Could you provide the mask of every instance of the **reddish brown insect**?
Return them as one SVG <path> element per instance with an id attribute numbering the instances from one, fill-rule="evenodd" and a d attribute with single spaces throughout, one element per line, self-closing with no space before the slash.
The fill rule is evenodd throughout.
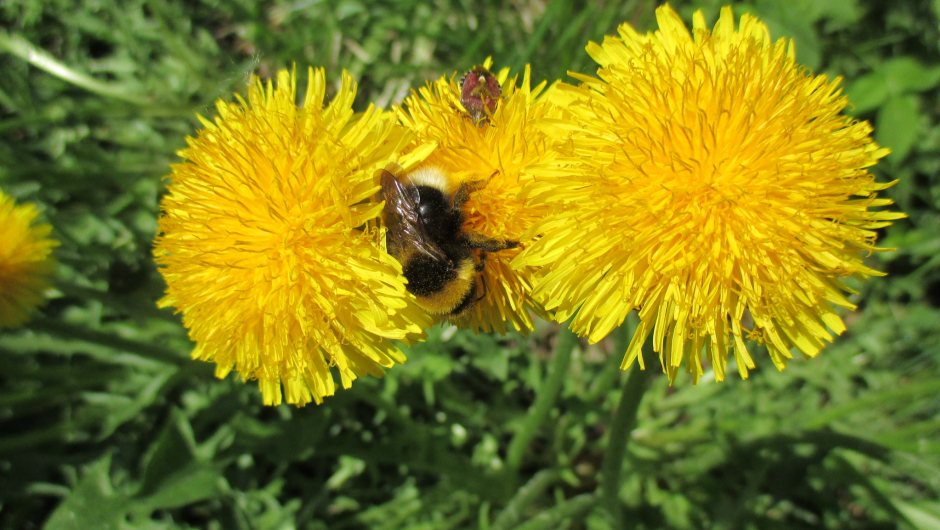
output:
<path id="1" fill-rule="evenodd" d="M 476 126 L 482 127 L 495 112 L 501 95 L 501 89 L 496 76 L 483 66 L 477 65 L 471 71 L 467 72 L 461 80 L 461 103 Z"/>

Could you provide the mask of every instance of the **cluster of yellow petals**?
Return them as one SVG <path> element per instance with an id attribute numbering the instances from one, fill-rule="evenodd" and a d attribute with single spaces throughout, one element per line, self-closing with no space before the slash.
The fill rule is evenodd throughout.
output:
<path id="1" fill-rule="evenodd" d="M 186 161 L 173 167 L 168 195 L 164 198 L 155 254 L 169 288 L 159 305 L 177 307 L 196 345 L 192 357 L 216 363 L 219 378 L 234 370 L 246 379 L 258 379 L 266 405 L 282 402 L 282 386 L 288 403 L 302 405 L 335 393 L 331 367 L 337 368 L 343 388 L 363 375 L 382 376 L 384 368 L 406 360 L 391 340 L 409 341 L 419 337 L 431 322 L 406 291 L 400 264 L 384 251 L 384 231 L 375 221 L 382 208 L 371 199 L 379 191 L 372 175 L 400 154 L 413 135 L 396 123 L 394 114 L 371 108 L 356 116 L 351 109 L 357 86 L 344 71 L 340 89 L 325 107 L 326 78 L 323 70 L 309 70 L 307 91 L 301 107 L 296 102 L 296 74 L 280 71 L 276 86 L 253 78 L 246 101 L 217 102 L 218 117 L 214 123 L 202 118 L 204 128 L 179 154 Z M 407 167 L 414 166 L 428 149 L 415 149 L 413 156 L 398 160 Z"/>
<path id="2" fill-rule="evenodd" d="M 0 191 L 0 329 L 20 326 L 29 320 L 32 313 L 45 302 L 45 291 L 51 287 L 51 281 L 56 266 L 51 254 L 53 249 L 60 243 L 48 237 L 52 229 L 49 224 L 33 224 L 40 213 L 34 204 L 16 205 L 13 198 Z"/>
<path id="3" fill-rule="evenodd" d="M 512 264 L 539 269 L 534 296 L 563 321 L 573 316 L 572 329 L 596 342 L 622 323 L 628 312 L 637 308 L 641 321 L 623 362 L 624 369 L 633 363 L 650 333 L 664 370 L 673 380 L 683 362 L 695 381 L 703 374 L 702 355 L 710 362 L 717 380 L 723 380 L 730 350 L 743 378 L 754 365 L 744 341 L 764 342 L 776 366 L 782 370 L 793 349 L 811 358 L 846 327 L 832 307 L 855 308 L 842 293 L 851 291 L 840 279 L 881 274 L 863 264 L 863 257 L 875 250 L 875 230 L 904 215 L 868 209 L 891 204 L 874 193 L 891 185 L 877 183 L 867 169 L 888 152 L 871 142 L 869 125 L 840 114 L 848 103 L 835 80 L 813 75 L 795 63 L 793 46 L 782 39 L 772 43 L 766 25 L 745 14 L 736 30 L 731 8 L 724 8 L 713 30 L 707 29 L 701 12 L 695 14 L 691 33 L 669 5 L 657 9 L 658 31 L 643 36 L 626 24 L 600 45 L 592 42 L 586 50 L 599 64 L 598 79 L 574 74 L 584 84 L 559 86 L 552 99 L 571 113 L 563 120 L 544 120 L 543 128 L 557 140 L 562 156 L 527 191 L 529 201 L 549 205 L 553 212 L 532 226 L 528 236 L 539 237 Z"/>
<path id="4" fill-rule="evenodd" d="M 517 77 L 509 78 L 509 68 L 504 68 L 496 74 L 503 96 L 486 124 L 478 127 L 467 115 L 460 102 L 460 87 L 455 77 L 442 77 L 422 88 L 404 101 L 406 108 L 399 108 L 399 121 L 415 133 L 414 147 L 433 142 L 437 147 L 425 160 L 424 165 L 440 168 L 456 182 L 488 181 L 484 188 L 473 193 L 464 207 L 466 219 L 463 229 L 500 240 L 518 240 L 547 210 L 546 206 L 531 208 L 518 196 L 522 189 L 535 180 L 528 170 L 535 165 L 547 163 L 556 156 L 550 140 L 538 126 L 538 120 L 560 116 L 556 107 L 548 102 L 545 82 L 531 88 L 530 70 L 526 66 L 521 85 L 517 87 Z M 535 269 L 531 267 L 511 268 L 510 263 L 521 249 L 511 249 L 487 254 L 487 263 L 480 277 L 486 286 L 484 295 L 467 315 L 454 320 L 457 325 L 475 330 L 507 332 L 507 322 L 523 334 L 533 329 L 532 314 L 548 317 L 542 306 L 532 299 L 530 278 Z M 489 70 L 492 62 L 488 59 L 483 66 Z"/>

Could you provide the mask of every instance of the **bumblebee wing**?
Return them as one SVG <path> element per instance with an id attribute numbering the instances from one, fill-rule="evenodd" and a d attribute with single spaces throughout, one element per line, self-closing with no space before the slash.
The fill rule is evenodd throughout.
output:
<path id="1" fill-rule="evenodd" d="M 437 245 L 433 243 L 419 218 L 419 205 L 420 197 L 417 190 L 414 186 L 406 186 L 390 169 L 400 174 L 400 166 L 391 164 L 386 168 L 381 170 L 380 182 L 382 189 L 382 197 L 385 201 L 383 212 L 383 219 L 387 229 L 387 240 L 390 254 L 398 258 L 408 254 L 410 250 L 422 253 L 437 261 L 447 261 L 448 259 Z"/>

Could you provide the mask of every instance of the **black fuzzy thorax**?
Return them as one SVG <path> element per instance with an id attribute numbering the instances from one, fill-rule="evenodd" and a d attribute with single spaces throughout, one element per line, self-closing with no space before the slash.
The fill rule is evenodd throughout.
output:
<path id="1" fill-rule="evenodd" d="M 453 208 L 450 198 L 444 195 L 442 191 L 434 187 L 421 185 L 416 187 L 419 196 L 418 207 L 419 217 L 432 241 L 440 246 L 455 242 L 458 238 L 464 220 L 461 210 Z"/>

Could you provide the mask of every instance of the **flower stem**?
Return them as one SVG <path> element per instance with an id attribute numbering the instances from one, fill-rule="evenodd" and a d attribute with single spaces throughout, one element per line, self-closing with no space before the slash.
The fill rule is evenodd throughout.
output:
<path id="1" fill-rule="evenodd" d="M 629 376 L 622 389 L 620 400 L 613 414 L 607 448 L 602 463 L 601 501 L 614 528 L 626 528 L 619 494 L 624 457 L 629 438 L 629 434 L 636 425 L 638 409 L 653 372 L 653 369 L 641 370 L 639 366 L 632 366 L 629 370 Z M 622 328 L 619 333 L 625 333 Z"/>
<path id="2" fill-rule="evenodd" d="M 561 473 L 554 469 L 545 469 L 538 472 L 523 486 L 515 494 L 495 520 L 491 528 L 493 530 L 506 530 L 513 527 L 520 521 L 525 518 L 525 512 L 548 488 L 561 479 Z"/>
<path id="3" fill-rule="evenodd" d="M 556 342 L 554 354 L 547 376 L 540 386 L 535 401 L 528 411 L 522 427 L 515 435 L 510 442 L 507 451 L 507 466 L 510 471 L 515 472 L 520 468 L 526 450 L 547 418 L 563 386 L 564 380 L 567 373 L 573 351 L 578 341 L 577 336 L 565 325 L 560 331 Z"/>
<path id="4" fill-rule="evenodd" d="M 628 315 L 623 324 L 612 333 L 614 351 L 607 360 L 601 372 L 583 398 L 584 403 L 593 403 L 606 397 L 622 374 L 620 367 L 623 360 L 623 352 L 626 352 L 639 323 L 639 319 L 634 311 Z"/>
<path id="5" fill-rule="evenodd" d="M 555 530 L 561 527 L 566 520 L 570 520 L 579 521 L 597 502 L 598 500 L 595 494 L 581 494 L 562 503 L 533 517 L 521 525 L 514 528 L 514 530 Z"/>

